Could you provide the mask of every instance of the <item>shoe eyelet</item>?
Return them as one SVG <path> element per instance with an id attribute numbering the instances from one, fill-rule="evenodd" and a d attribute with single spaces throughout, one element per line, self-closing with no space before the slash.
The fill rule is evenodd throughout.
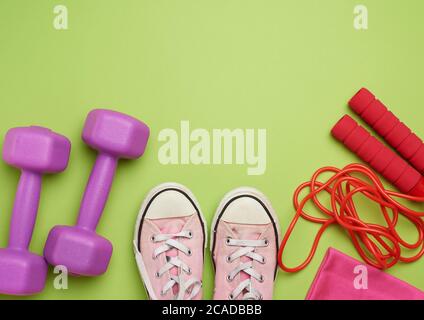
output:
<path id="1" fill-rule="evenodd" d="M 162 290 L 161 289 L 160 295 L 163 297 L 167 294 Z"/>
<path id="2" fill-rule="evenodd" d="M 190 248 L 187 253 L 187 256 L 192 256 L 192 251 Z"/>
<path id="3" fill-rule="evenodd" d="M 260 295 L 259 300 L 263 301 L 261 300 L 263 300 L 263 295 Z"/>
<path id="4" fill-rule="evenodd" d="M 264 242 L 265 246 L 269 246 L 269 240 L 267 239 L 266 238 Z"/>
<path id="5" fill-rule="evenodd" d="M 192 270 L 190 267 L 186 273 L 188 275 L 192 275 Z"/>
<path id="6" fill-rule="evenodd" d="M 193 232 L 192 231 L 188 231 L 188 238 L 191 239 L 193 238 Z"/>
<path id="7" fill-rule="evenodd" d="M 150 241 L 151 239 L 151 242 L 155 243 L 156 239 L 156 237 L 155 236 L 151 236 Z"/>
<path id="8" fill-rule="evenodd" d="M 229 256 L 227 256 L 226 261 L 228 263 L 232 263 L 231 257 Z"/>
<path id="9" fill-rule="evenodd" d="M 231 241 L 231 238 L 228 237 L 226 240 L 226 244 L 229 245 L 230 245 Z"/>
<path id="10" fill-rule="evenodd" d="M 257 280 L 261 283 L 262 283 L 266 280 L 265 279 L 263 275 L 261 275 L 259 280 Z"/>
<path id="11" fill-rule="evenodd" d="M 155 277 L 159 279 L 160 277 L 161 279 L 161 276 L 158 271 L 157 273 L 156 271 L 155 276 Z"/>
<path id="12" fill-rule="evenodd" d="M 264 256 L 261 263 L 261 264 L 265 264 L 266 263 L 266 259 Z"/>
<path id="13" fill-rule="evenodd" d="M 230 282 L 234 281 L 233 280 L 229 274 L 227 277 L 227 281 Z"/>
<path id="14" fill-rule="evenodd" d="M 234 295 L 232 294 L 231 293 L 228 297 L 229 300 L 234 300 Z"/>
<path id="15" fill-rule="evenodd" d="M 157 259 L 157 255 L 156 257 L 155 254 L 152 254 L 152 259 L 155 260 Z"/>

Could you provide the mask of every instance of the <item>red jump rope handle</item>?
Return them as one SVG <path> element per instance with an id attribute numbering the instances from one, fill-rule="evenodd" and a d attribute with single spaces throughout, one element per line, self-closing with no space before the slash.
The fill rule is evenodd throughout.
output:
<path id="1" fill-rule="evenodd" d="M 336 139 L 340 141 L 348 148 L 366 162 L 401 191 L 401 192 L 416 196 L 424 196 L 424 179 L 420 173 L 394 152 L 370 134 L 367 130 L 360 126 L 357 122 L 346 114 L 332 129 L 332 134 Z"/>
<path id="2" fill-rule="evenodd" d="M 349 102 L 349 106 L 383 138 L 405 159 L 418 171 L 422 174 L 424 174 L 424 142 L 415 134 L 391 112 L 387 108 L 382 102 L 377 99 L 371 92 L 364 88 L 362 88 Z"/>

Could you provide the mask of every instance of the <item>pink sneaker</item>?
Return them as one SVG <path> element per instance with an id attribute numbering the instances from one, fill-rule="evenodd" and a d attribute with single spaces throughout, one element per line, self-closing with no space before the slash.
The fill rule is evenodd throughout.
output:
<path id="1" fill-rule="evenodd" d="M 278 220 L 276 215 L 269 201 L 263 194 L 253 188 L 239 188 L 226 195 L 220 205 L 214 219 L 211 247 L 215 269 L 215 300 L 271 300 L 273 296 L 274 285 L 278 267 L 277 258 L 280 234 Z"/>
<path id="2" fill-rule="evenodd" d="M 134 245 L 136 259 L 139 270 L 149 297 L 153 300 L 202 300 L 202 278 L 204 262 L 204 250 L 206 246 L 206 224 L 197 201 L 190 191 L 182 185 L 172 183 L 158 186 L 149 193 L 142 205 L 135 228 Z"/>

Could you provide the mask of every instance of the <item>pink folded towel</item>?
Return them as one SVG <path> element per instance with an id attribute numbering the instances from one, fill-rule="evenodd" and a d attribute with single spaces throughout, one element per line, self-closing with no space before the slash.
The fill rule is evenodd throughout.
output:
<path id="1" fill-rule="evenodd" d="M 367 265 L 348 256 L 332 248 L 329 248 L 307 296 L 306 300 L 424 300 L 424 292 L 374 267 Z"/>

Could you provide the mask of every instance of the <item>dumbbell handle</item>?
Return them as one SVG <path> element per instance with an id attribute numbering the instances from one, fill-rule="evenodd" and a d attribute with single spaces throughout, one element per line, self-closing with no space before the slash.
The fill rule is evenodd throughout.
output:
<path id="1" fill-rule="evenodd" d="M 20 249 L 28 249 L 32 236 L 40 200 L 42 180 L 41 174 L 23 170 L 19 182 L 15 198 L 10 227 L 9 244 L 9 248 Z"/>
<path id="2" fill-rule="evenodd" d="M 79 227 L 88 229 L 93 231 L 95 230 L 105 207 L 111 188 L 118 162 L 117 158 L 107 154 L 100 153 L 97 158 L 89 179 L 83 198 L 81 205 L 77 224 Z"/>
<path id="3" fill-rule="evenodd" d="M 389 181 L 398 188 L 401 192 L 417 196 L 424 196 L 424 179 L 420 173 L 399 156 L 380 142 L 376 138 L 372 136 L 352 118 L 346 115 L 336 124 L 332 130 L 333 136 L 340 141 L 347 147 L 381 174 Z"/>
<path id="4" fill-rule="evenodd" d="M 424 174 L 424 142 L 415 134 L 391 112 L 387 108 L 384 104 L 375 97 L 371 92 L 364 88 L 362 88 L 349 102 L 349 106 L 382 137 L 391 146 L 418 171 L 422 174 Z"/>

